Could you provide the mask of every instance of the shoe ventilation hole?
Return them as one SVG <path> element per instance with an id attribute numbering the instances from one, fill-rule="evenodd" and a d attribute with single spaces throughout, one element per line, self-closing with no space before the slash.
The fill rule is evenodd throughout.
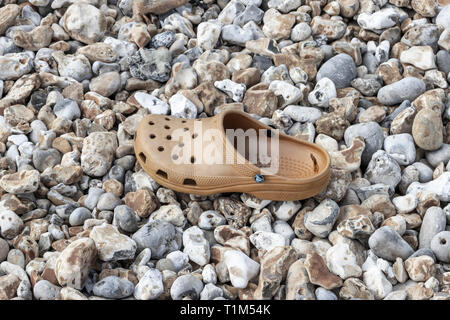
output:
<path id="1" fill-rule="evenodd" d="M 181 148 L 184 147 L 184 143 L 182 142 L 181 142 L 177 145 Z"/>
<path id="2" fill-rule="evenodd" d="M 165 118 L 166 121 L 170 121 L 170 118 L 166 117 Z"/>
<path id="3" fill-rule="evenodd" d="M 165 129 L 169 129 L 171 128 L 167 125 L 165 125 L 164 127 Z"/>
<path id="4" fill-rule="evenodd" d="M 183 128 L 184 131 L 188 131 L 189 129 L 185 127 L 186 128 Z"/>
<path id="5" fill-rule="evenodd" d="M 196 133 L 194 133 L 192 136 L 193 140 L 194 139 L 199 135 Z"/>
<path id="6" fill-rule="evenodd" d="M 319 171 L 319 167 L 317 161 L 317 160 L 313 154 L 310 154 L 310 156 L 313 162 L 314 168 L 314 172 L 318 172 Z"/>
<path id="7" fill-rule="evenodd" d="M 171 140 L 171 136 L 169 135 L 167 135 L 166 138 L 167 140 Z"/>
<path id="8" fill-rule="evenodd" d="M 155 134 L 150 134 L 150 138 L 153 139 L 156 137 Z"/>
<path id="9" fill-rule="evenodd" d="M 186 120 L 183 120 L 180 122 L 185 123 L 186 123 Z"/>
<path id="10" fill-rule="evenodd" d="M 446 243 L 446 239 L 441 239 L 440 242 L 440 244 L 445 245 Z"/>
<path id="11" fill-rule="evenodd" d="M 153 121 L 149 121 L 149 125 L 154 125 L 154 122 Z"/>
<path id="12" fill-rule="evenodd" d="M 194 185 L 194 186 L 196 185 L 196 181 L 192 179 L 186 178 L 188 179 L 184 179 L 183 184 L 184 185 Z"/>
<path id="13" fill-rule="evenodd" d="M 173 156 L 172 154 L 172 159 L 175 160 L 177 160 L 179 158 L 178 155 L 174 154 Z"/>
<path id="14" fill-rule="evenodd" d="M 195 158 L 193 155 L 190 159 L 191 164 L 192 163 L 195 163 Z"/>
<path id="15" fill-rule="evenodd" d="M 140 155 L 139 156 L 141 160 L 145 163 L 146 161 L 146 157 L 144 153 L 142 152 L 138 154 Z"/>
<path id="16" fill-rule="evenodd" d="M 160 146 L 158 147 L 158 151 L 162 152 L 163 150 L 164 152 L 164 147 Z"/>
<path id="17" fill-rule="evenodd" d="M 168 178 L 166 177 L 168 177 L 166 172 L 161 170 L 159 170 L 155 173 L 158 175 L 166 179 Z"/>

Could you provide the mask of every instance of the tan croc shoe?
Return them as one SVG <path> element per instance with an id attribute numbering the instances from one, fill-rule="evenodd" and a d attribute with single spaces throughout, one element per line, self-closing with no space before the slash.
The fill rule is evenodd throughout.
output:
<path id="1" fill-rule="evenodd" d="M 201 195 L 231 192 L 243 192 L 251 194 L 261 199 L 274 200 L 300 200 L 316 195 L 327 185 L 330 174 L 330 159 L 327 152 L 319 146 L 281 133 L 277 130 L 265 125 L 244 112 L 229 110 L 210 118 L 194 119 L 186 119 L 160 115 L 147 115 L 139 124 L 134 139 L 134 148 L 139 163 L 150 176 L 161 185 L 179 192 Z"/>

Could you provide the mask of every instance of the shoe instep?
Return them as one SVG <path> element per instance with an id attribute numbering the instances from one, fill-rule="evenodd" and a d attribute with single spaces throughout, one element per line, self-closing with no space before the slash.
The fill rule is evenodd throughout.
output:
<path id="1" fill-rule="evenodd" d="M 229 110 L 210 118 L 194 119 L 177 118 L 163 115 L 149 115 L 143 118 L 136 131 L 134 142 L 135 153 L 141 167 L 160 185 L 181 192 L 199 195 L 207 195 L 230 192 L 243 192 L 251 194 L 261 199 L 274 200 L 300 200 L 314 196 L 325 188 L 330 176 L 330 159 L 327 152 L 319 146 L 281 133 L 241 111 Z M 226 135 L 231 132 L 235 135 Z"/>

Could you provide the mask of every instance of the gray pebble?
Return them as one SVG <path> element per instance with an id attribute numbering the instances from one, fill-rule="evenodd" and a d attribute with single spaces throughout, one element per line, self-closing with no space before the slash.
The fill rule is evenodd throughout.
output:
<path id="1" fill-rule="evenodd" d="M 247 5 L 247 6 L 244 11 L 237 15 L 238 16 L 234 19 L 233 24 L 235 24 L 241 26 L 245 25 L 248 22 L 253 21 L 258 24 L 262 19 L 264 15 L 264 11 L 259 8 L 255 5 L 251 4 L 253 5 Z"/>
<path id="2" fill-rule="evenodd" d="M 33 152 L 33 164 L 35 168 L 41 172 L 48 168 L 53 168 L 55 165 L 60 164 L 61 160 L 61 155 L 59 151 L 51 148 L 52 149 L 45 150 L 39 149 L 35 149 Z"/>
<path id="3" fill-rule="evenodd" d="M 170 223 L 163 220 L 154 220 L 141 227 L 137 232 L 133 234 L 132 238 L 137 244 L 139 252 L 145 248 L 150 248 L 152 253 L 152 257 L 158 259 L 170 252 L 181 249 L 182 239 L 182 233 Z"/>
<path id="4" fill-rule="evenodd" d="M 218 297 L 222 297 L 223 295 L 223 290 L 215 285 L 211 283 L 207 283 L 209 284 L 206 284 L 200 294 L 200 300 L 212 300 Z"/>
<path id="5" fill-rule="evenodd" d="M 111 192 L 108 192 L 101 194 L 98 200 L 97 207 L 98 210 L 111 210 L 111 211 L 115 209 L 115 207 L 121 204 L 121 200 Z"/>
<path id="6" fill-rule="evenodd" d="M 253 35 L 251 31 L 249 30 L 245 30 L 238 26 L 238 25 L 231 24 L 229 25 L 225 25 L 222 29 L 221 35 L 223 40 L 229 43 L 241 46 L 245 46 L 246 42 L 252 40 L 253 40 Z"/>
<path id="7" fill-rule="evenodd" d="M 414 251 L 408 243 L 404 240 L 401 237 L 394 229 L 389 226 L 385 226 L 376 230 L 370 237 L 368 241 L 369 247 L 374 251 L 375 255 L 386 260 L 395 261 L 397 257 L 401 257 L 405 261 Z"/>
<path id="8" fill-rule="evenodd" d="M 160 271 L 168 270 L 176 272 L 176 269 L 172 261 L 168 259 L 164 258 L 159 260 L 158 260 L 155 267 Z"/>
<path id="9" fill-rule="evenodd" d="M 193 62 L 200 57 L 203 52 L 203 48 L 202 50 L 199 46 L 196 46 L 192 48 L 188 50 L 187 50 L 181 55 L 176 58 L 178 58 L 181 56 L 186 56 L 192 64 L 192 62 Z"/>
<path id="10" fill-rule="evenodd" d="M 317 73 L 316 79 L 319 80 L 326 77 L 333 81 L 337 89 L 338 88 L 344 88 L 350 85 L 350 83 L 356 76 L 356 66 L 351 56 L 344 54 L 338 54 L 325 62 L 320 68 Z"/>
<path id="11" fill-rule="evenodd" d="M 408 165 L 413 163 L 416 157 L 416 151 L 414 141 L 412 135 L 408 133 L 399 134 L 388 136 L 384 141 L 384 148 L 391 157 L 396 160 L 399 165 Z"/>
<path id="12" fill-rule="evenodd" d="M 104 278 L 95 284 L 93 288 L 93 293 L 97 296 L 113 299 L 121 299 L 129 296 L 133 294 L 134 290 L 134 286 L 132 282 L 126 279 L 120 278 L 116 276 L 109 276 Z"/>
<path id="13" fill-rule="evenodd" d="M 150 79 L 162 82 L 166 82 L 170 78 L 171 68 L 171 55 L 169 51 L 166 47 L 161 47 L 157 49 L 140 49 L 132 56 L 128 57 L 128 61 L 131 75 L 142 80 L 146 80 Z"/>
<path id="14" fill-rule="evenodd" d="M 425 24 L 417 25 L 413 28 L 408 29 L 408 31 L 404 33 L 403 38 L 402 36 L 401 42 L 409 46 L 430 46 L 436 48 L 440 33 L 441 33 L 438 26 L 434 24 L 427 23 Z"/>
<path id="15" fill-rule="evenodd" d="M 440 232 L 445 230 L 446 224 L 446 216 L 443 210 L 439 207 L 431 207 L 427 209 L 427 210 L 424 216 L 420 230 L 419 237 L 419 248 L 430 248 L 431 242 L 434 236 Z"/>
<path id="16" fill-rule="evenodd" d="M 443 144 L 440 148 L 434 151 L 429 151 L 425 153 L 425 156 L 427 160 L 433 167 L 437 167 L 440 162 L 444 162 L 445 165 L 450 159 L 450 144 Z"/>
<path id="17" fill-rule="evenodd" d="M 189 260 L 189 256 L 185 253 L 181 251 L 177 250 L 168 254 L 166 257 L 168 259 L 172 262 L 177 272 L 182 269 L 187 265 Z"/>
<path id="18" fill-rule="evenodd" d="M 104 73 L 111 72 L 120 72 L 120 65 L 117 63 L 107 63 L 99 61 L 95 61 L 92 66 L 92 70 L 95 75 L 100 75 Z"/>
<path id="19" fill-rule="evenodd" d="M 439 70 L 442 71 L 448 75 L 450 72 L 450 54 L 448 51 L 444 50 L 439 50 L 436 55 L 436 59 L 437 65 Z"/>
<path id="20" fill-rule="evenodd" d="M 115 179 L 123 183 L 124 181 L 125 174 L 125 170 L 122 166 L 118 165 L 115 165 L 111 167 L 108 173 L 108 177 L 111 179 Z"/>
<path id="21" fill-rule="evenodd" d="M 176 40 L 175 35 L 172 31 L 168 31 L 160 33 L 159 33 L 152 37 L 150 44 L 151 47 L 155 48 L 164 47 L 169 48 L 173 43 Z"/>
<path id="22" fill-rule="evenodd" d="M 40 280 L 40 281 L 36 283 L 33 289 L 33 294 L 36 300 L 54 300 L 59 297 L 59 292 L 60 294 L 61 287 L 55 285 L 46 280 Z"/>
<path id="23" fill-rule="evenodd" d="M 273 65 L 272 59 L 266 56 L 255 54 L 253 57 L 252 65 L 251 66 L 256 68 L 260 70 L 261 72 L 262 73 L 268 69 Z"/>
<path id="24" fill-rule="evenodd" d="M 422 183 L 428 182 L 432 180 L 433 180 L 433 171 L 430 167 L 425 164 L 421 162 L 416 162 L 412 164 L 417 170 L 419 174 L 419 181 Z"/>
<path id="25" fill-rule="evenodd" d="M 85 220 L 93 218 L 93 217 L 90 210 L 86 208 L 82 207 L 81 207 L 72 211 L 69 218 L 69 224 L 72 226 L 78 226 L 83 225 Z"/>
<path id="26" fill-rule="evenodd" d="M 119 226 L 123 231 L 133 233 L 131 232 L 135 232 L 138 228 L 137 220 L 138 222 L 138 220 L 136 215 L 130 207 L 126 205 L 118 205 L 114 210 L 114 220 L 115 224 Z"/>
<path id="27" fill-rule="evenodd" d="M 208 264 L 204 266 L 202 272 L 202 278 L 203 282 L 207 284 L 208 283 L 216 284 L 217 282 L 217 275 L 214 266 L 210 264 Z"/>
<path id="28" fill-rule="evenodd" d="M 197 277 L 188 273 L 187 275 L 183 275 L 179 277 L 174 281 L 170 290 L 170 293 L 173 300 L 180 300 L 184 298 L 184 297 L 188 297 L 193 300 L 198 300 L 203 289 L 203 284 L 201 280 Z"/>
<path id="29" fill-rule="evenodd" d="M 80 118 L 81 114 L 80 110 L 78 106 L 77 102 L 74 101 L 70 99 L 64 99 L 64 100 L 57 102 L 55 106 L 53 107 L 53 111 L 57 117 L 62 118 L 68 119 L 69 120 L 73 120 L 76 118 Z"/>
<path id="30" fill-rule="evenodd" d="M 433 237 L 430 245 L 432 250 L 436 256 L 439 261 L 446 263 L 450 263 L 450 231 L 443 231 L 438 233 Z"/>
<path id="31" fill-rule="evenodd" d="M 17 289 L 17 297 L 22 298 L 25 300 L 32 300 L 33 295 L 30 282 L 28 281 L 22 280 L 19 285 Z"/>
<path id="32" fill-rule="evenodd" d="M 315 291 L 316 299 L 319 300 L 338 300 L 337 296 L 331 291 L 321 287 L 318 287 Z"/>
<path id="33" fill-rule="evenodd" d="M 391 188 L 395 189 L 401 179 L 401 170 L 399 165 L 385 150 L 379 150 L 373 154 L 372 158 L 367 167 L 364 177 L 372 183 L 375 184 L 379 183 L 383 183 L 390 186 Z"/>
<path id="34" fill-rule="evenodd" d="M 426 88 L 425 83 L 421 80 L 417 78 L 413 77 L 407 77 L 398 81 L 386 86 L 382 87 L 378 92 L 377 97 L 380 103 L 387 105 L 392 105 L 396 104 L 401 103 L 405 100 L 412 101 L 420 95 L 425 92 Z"/>
<path id="35" fill-rule="evenodd" d="M 121 166 L 125 171 L 132 169 L 135 163 L 136 159 L 133 155 L 127 155 L 119 159 L 115 160 L 114 164 L 117 165 Z"/>
<path id="36" fill-rule="evenodd" d="M 317 236 L 321 238 L 325 238 L 330 233 L 339 213 L 339 206 L 333 200 L 329 199 L 325 199 L 313 210 L 306 213 L 304 220 L 305 226 L 310 232 Z"/>

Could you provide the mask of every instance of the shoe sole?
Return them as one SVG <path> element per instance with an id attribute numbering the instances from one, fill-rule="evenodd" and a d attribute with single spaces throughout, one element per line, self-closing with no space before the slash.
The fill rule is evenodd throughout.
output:
<path id="1" fill-rule="evenodd" d="M 303 200 L 314 196 L 321 192 L 327 185 L 330 177 L 330 169 L 328 169 L 321 177 L 314 181 L 300 185 L 291 185 L 288 191 L 286 190 L 288 185 L 284 184 L 275 184 L 271 183 L 266 185 L 253 183 L 251 184 L 246 184 L 226 185 L 219 187 L 215 187 L 211 188 L 194 186 L 186 187 L 178 184 L 174 184 L 169 181 L 162 178 L 158 175 L 152 172 L 154 171 L 146 172 L 149 176 L 159 184 L 175 191 L 190 194 L 206 196 L 222 193 L 232 193 L 236 192 L 241 193 L 248 193 L 260 199 L 279 201 L 288 201 Z M 145 164 L 137 157 L 139 163 L 143 168 Z M 270 186 L 270 190 L 266 189 Z"/>

